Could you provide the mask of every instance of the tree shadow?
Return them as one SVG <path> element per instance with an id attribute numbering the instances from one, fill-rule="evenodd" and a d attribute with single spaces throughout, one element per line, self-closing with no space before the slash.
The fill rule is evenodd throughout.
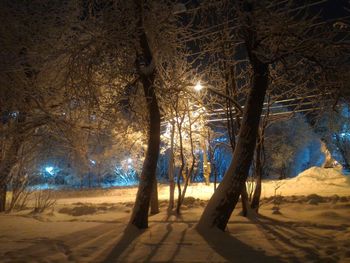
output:
<path id="1" fill-rule="evenodd" d="M 215 228 L 207 229 L 202 229 L 197 227 L 197 231 L 203 238 L 212 249 L 226 260 L 229 262 L 251 263 L 253 262 L 276 263 L 283 262 L 280 257 L 272 256 L 268 256 L 262 251 L 257 250 L 242 242 L 227 232 L 224 232 L 220 230 Z"/>
<path id="2" fill-rule="evenodd" d="M 118 242 L 113 248 L 104 260 L 100 262 L 106 263 L 113 262 L 117 262 L 119 258 L 122 254 L 129 246 L 132 242 L 145 232 L 147 230 L 141 230 L 131 224 L 128 224 L 124 231 L 122 236 L 119 240 Z"/>
<path id="3" fill-rule="evenodd" d="M 5 254 L 15 262 L 26 262 L 31 260 L 36 261 L 41 258 L 45 258 L 48 257 L 48 251 L 50 251 L 49 257 L 55 257 L 60 254 L 63 254 L 67 256 L 69 260 L 75 260 L 75 253 L 71 250 L 80 245 L 88 245 L 92 241 L 99 240 L 105 238 L 109 238 L 109 234 L 114 232 L 117 227 L 119 227 L 114 224 L 108 223 L 103 223 L 92 227 L 84 228 L 83 230 L 73 231 L 68 234 L 56 237 L 36 237 L 24 238 L 13 241 L 19 243 L 24 243 L 30 245 L 18 249 L 14 248 L 14 249 L 5 253 Z"/>
<path id="4" fill-rule="evenodd" d="M 188 228 L 184 229 L 181 233 L 180 241 L 178 242 L 175 250 L 170 258 L 168 262 L 172 262 L 174 261 L 176 256 L 180 251 L 182 245 L 185 239 L 186 231 L 187 233 L 187 229 Z"/>
<path id="5" fill-rule="evenodd" d="M 156 255 L 160 248 L 165 242 L 168 237 L 173 230 L 173 224 L 178 223 L 183 223 L 187 225 L 187 226 L 181 233 L 179 242 L 176 243 L 176 247 L 170 258 L 166 261 L 168 262 L 172 262 L 176 260 L 175 259 L 176 255 L 180 252 L 181 247 L 185 239 L 186 234 L 188 229 L 193 226 L 193 224 L 197 222 L 198 221 L 186 221 L 181 214 L 172 213 L 168 213 L 164 219 L 162 220 L 151 220 L 150 222 L 159 224 L 160 223 L 166 223 L 167 225 L 167 230 L 166 232 L 160 241 L 152 251 L 145 261 L 146 262 L 152 262 L 152 258 Z M 173 215 L 175 219 L 170 221 L 170 219 Z"/>
<path id="6" fill-rule="evenodd" d="M 326 230 L 336 230 L 340 231 L 344 229 L 344 226 L 336 226 L 306 222 L 291 222 L 281 221 L 266 216 L 260 215 L 257 225 L 267 239 L 271 239 L 272 236 L 277 241 L 270 243 L 285 256 L 289 256 L 288 260 L 292 260 L 296 257 L 295 253 L 299 253 L 301 252 L 305 255 L 303 260 L 311 260 L 314 262 L 322 262 L 329 259 L 321 255 L 319 247 L 325 244 L 331 244 L 332 242 L 331 238 L 317 234 L 307 230 L 306 228 L 310 228 Z M 299 254 L 298 258 L 301 260 Z M 303 228 L 302 230 L 298 228 Z"/>
<path id="7" fill-rule="evenodd" d="M 175 221 L 151 221 L 149 222 L 163 223 L 167 224 L 165 232 L 161 239 L 156 244 L 152 246 L 151 252 L 148 254 L 146 258 L 141 261 L 144 262 L 153 262 L 155 257 L 170 235 L 174 229 L 173 224 L 180 223 L 184 223 L 188 225 L 181 233 L 179 242 L 176 243 L 176 247 L 170 258 L 165 261 L 169 262 L 173 262 L 176 256 L 179 252 L 183 243 L 188 229 L 192 224 L 185 221 L 184 222 L 182 217 L 177 217 Z M 114 262 L 118 262 L 118 260 L 121 260 L 120 257 L 123 253 L 129 246 L 130 244 L 147 230 L 139 230 L 133 226 L 128 228 L 124 232 L 122 237 L 115 246 L 106 258 L 101 262 L 105 263 Z"/>
<path id="8" fill-rule="evenodd" d="M 160 241 L 159 242 L 147 257 L 145 260 L 145 262 L 150 262 L 152 258 L 156 255 L 161 246 L 165 241 L 173 230 L 172 223 L 168 223 L 166 229 L 167 227 L 167 230 Z"/>
<path id="9" fill-rule="evenodd" d="M 186 219 L 181 216 L 173 218 L 164 218 L 160 220 L 156 218 L 150 220 L 151 228 L 156 226 L 159 234 L 150 244 L 141 241 L 140 245 L 150 246 L 149 252 L 144 255 L 143 262 L 155 261 L 165 247 L 169 250 L 166 256 L 168 262 L 176 261 L 177 255 L 181 254 L 182 248 L 186 247 L 186 252 L 183 256 L 189 251 L 185 240 L 190 235 L 198 233 L 205 241 L 203 245 L 209 245 L 210 250 L 216 253 L 229 262 L 235 261 L 240 262 L 299 262 L 304 259 L 310 261 L 321 262 L 327 260 L 336 260 L 335 255 L 323 256 L 318 247 L 324 249 L 322 245 L 332 245 L 332 237 L 323 235 L 316 230 L 346 230 L 348 226 L 344 225 L 334 226 L 330 225 L 306 222 L 281 221 L 261 215 L 255 220 L 247 221 L 230 221 L 230 223 L 249 224 L 254 224 L 266 238 L 262 242 L 268 242 L 280 252 L 280 257 L 267 255 L 262 251 L 240 241 L 232 234 L 215 229 L 201 231 L 192 227 L 199 221 Z M 18 242 L 33 243 L 29 247 L 10 252 L 11 259 L 25 262 L 25 257 L 29 260 L 35 260 L 48 256 L 48 249 L 52 250 L 49 257 L 59 261 L 64 255 L 68 261 L 74 261 L 80 259 L 84 260 L 85 255 L 94 257 L 96 262 L 122 262 L 125 252 L 131 253 L 138 248 L 136 241 L 146 230 L 140 230 L 132 225 L 106 223 L 54 238 L 41 238 L 25 240 L 18 240 Z M 92 256 L 97 248 L 99 252 Z"/>
<path id="10" fill-rule="evenodd" d="M 263 220 L 269 221 L 269 222 L 280 226 L 289 227 L 292 225 L 294 228 L 297 227 L 311 227 L 326 230 L 338 230 L 342 231 L 347 229 L 350 225 L 348 224 L 334 225 L 315 223 L 303 221 L 302 222 L 292 221 L 282 221 L 272 218 L 263 215 L 259 215 L 259 218 L 258 218 L 260 222 Z"/>

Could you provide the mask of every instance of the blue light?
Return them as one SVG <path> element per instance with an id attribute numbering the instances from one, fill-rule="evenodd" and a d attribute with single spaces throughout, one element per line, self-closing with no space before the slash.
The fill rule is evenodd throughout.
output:
<path id="1" fill-rule="evenodd" d="M 54 175 L 54 167 L 50 166 L 49 167 L 45 167 L 45 171 L 51 175 Z"/>
<path id="2" fill-rule="evenodd" d="M 350 135 L 348 132 L 342 132 L 341 134 L 340 132 L 340 137 L 343 138 L 349 137 Z"/>

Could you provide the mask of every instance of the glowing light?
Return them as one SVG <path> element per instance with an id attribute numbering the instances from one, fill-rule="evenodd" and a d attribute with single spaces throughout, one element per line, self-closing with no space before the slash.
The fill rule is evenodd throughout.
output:
<path id="1" fill-rule="evenodd" d="M 49 167 L 45 167 L 45 171 L 51 175 L 55 174 L 54 173 L 54 167 L 50 166 Z"/>
<path id="2" fill-rule="evenodd" d="M 94 165 L 96 164 L 96 161 L 91 159 L 90 158 L 90 163 Z"/>
<path id="3" fill-rule="evenodd" d="M 199 92 L 199 91 L 203 89 L 203 87 L 200 82 L 199 80 L 196 85 L 194 87 L 195 90 Z"/>
<path id="4" fill-rule="evenodd" d="M 341 134 L 340 132 L 340 136 L 341 138 L 348 137 L 350 134 L 346 132 L 342 132 Z"/>
<path id="5" fill-rule="evenodd" d="M 130 158 L 128 158 L 127 161 L 128 164 L 131 164 L 132 163 L 132 159 Z"/>

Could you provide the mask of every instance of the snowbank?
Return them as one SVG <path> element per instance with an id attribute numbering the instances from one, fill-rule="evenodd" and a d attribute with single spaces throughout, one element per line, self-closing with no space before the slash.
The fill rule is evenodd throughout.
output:
<path id="1" fill-rule="evenodd" d="M 278 194 L 287 195 L 308 195 L 314 193 L 325 196 L 334 194 L 343 195 L 350 195 L 350 181 L 348 177 L 343 175 L 340 169 L 334 168 L 330 168 L 312 167 L 295 177 L 290 179 L 265 181 L 263 183 L 263 196 L 268 197 L 273 195 L 276 188 Z"/>

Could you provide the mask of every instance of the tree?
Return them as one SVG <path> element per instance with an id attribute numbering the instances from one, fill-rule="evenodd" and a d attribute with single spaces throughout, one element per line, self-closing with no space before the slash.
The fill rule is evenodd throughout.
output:
<path id="1" fill-rule="evenodd" d="M 269 85 L 269 77 L 272 69 L 275 70 L 277 66 L 281 67 L 287 75 L 293 72 L 294 76 L 304 77 L 308 73 L 310 81 L 306 89 L 320 95 L 321 91 L 315 86 L 311 86 L 311 83 L 315 84 L 325 72 L 321 68 L 333 68 L 336 62 L 330 54 L 330 48 L 335 48 L 336 36 L 328 26 L 317 24 L 311 15 L 304 17 L 297 12 L 290 11 L 292 7 L 297 8 L 299 7 L 290 1 L 285 5 L 253 1 L 240 1 L 235 11 L 239 22 L 239 35 L 245 46 L 245 50 L 251 66 L 251 86 L 245 102 L 244 112 L 237 143 L 230 166 L 226 172 L 223 180 L 209 202 L 199 222 L 199 227 L 216 227 L 224 231 L 246 180 L 253 157 L 258 131 L 260 117 L 262 110 L 265 94 Z M 300 68 L 291 67 L 291 63 L 301 63 L 308 66 L 299 72 Z M 332 54 L 344 51 L 343 45 Z M 310 71 L 316 68 L 319 70 L 310 77 Z M 289 86 L 284 86 L 284 92 L 288 90 Z M 319 47 L 316 55 L 315 46 Z M 281 69 L 279 76 L 284 76 Z M 305 5 L 298 9 L 305 9 Z M 321 64 L 317 63 L 322 60 Z"/>
<path id="2" fill-rule="evenodd" d="M 350 129 L 349 124 L 349 117 L 350 117 L 348 104 L 342 102 L 339 106 L 334 109 L 328 109 L 319 121 L 315 125 L 316 132 L 320 135 L 325 142 L 329 149 L 333 157 L 341 163 L 345 169 L 350 169 L 350 138 L 349 133 Z"/>
<path id="3" fill-rule="evenodd" d="M 24 143 L 32 138 L 38 128 L 56 122 L 60 122 L 60 103 L 63 103 L 61 93 L 54 85 L 47 85 L 46 71 L 44 72 L 47 57 L 50 53 L 52 45 L 46 38 L 51 33 L 43 22 L 51 23 L 57 15 L 55 7 L 62 5 L 59 1 L 51 2 L 53 9 L 48 9 L 45 4 L 36 2 L 31 4 L 27 4 L 20 1 L 2 1 L 0 6 L 1 12 L 1 32 L 0 53 L 2 58 L 0 68 L 0 113 L 2 122 L 0 124 L 1 148 L 0 173 L 0 212 L 4 210 L 6 199 L 6 188 L 11 171 L 18 160 L 17 156 Z M 60 36 L 60 19 L 56 19 L 57 26 L 56 37 Z M 54 93 L 56 98 L 51 98 Z"/>
<path id="4" fill-rule="evenodd" d="M 168 62 L 170 58 L 176 56 L 179 45 L 174 38 L 181 30 L 176 23 L 173 12 L 173 5 L 165 1 L 134 1 L 124 2 L 117 1 L 113 2 L 106 1 L 97 5 L 92 1 L 85 1 L 83 6 L 79 6 L 81 14 L 67 33 L 64 54 L 61 61 L 66 67 L 66 72 L 67 87 L 71 87 L 79 98 L 88 98 L 92 104 L 104 93 L 111 103 L 110 110 L 126 112 L 134 109 L 128 107 L 131 99 L 142 93 L 138 93 L 139 88 L 143 89 L 142 99 L 147 110 L 147 117 L 148 135 L 147 150 L 140 178 L 139 188 L 130 222 L 139 228 L 146 228 L 148 224 L 148 213 L 152 190 L 155 185 L 155 174 L 159 151 L 160 135 L 160 109 L 158 101 L 161 80 L 159 72 L 171 68 Z M 163 49 L 159 47 L 167 47 Z"/>
<path id="5" fill-rule="evenodd" d="M 194 153 L 202 150 L 203 156 L 207 150 L 205 143 L 203 146 L 207 132 L 208 127 L 205 127 L 205 118 L 206 110 L 194 96 L 193 97 L 192 85 L 188 85 L 188 90 L 182 91 L 177 94 L 172 94 L 171 99 L 167 108 L 166 116 L 170 119 L 167 124 L 165 133 L 161 136 L 163 144 L 162 147 L 162 152 L 170 151 L 169 165 L 170 197 L 170 203 L 174 203 L 174 192 L 175 188 L 174 171 L 175 166 L 179 167 L 176 182 L 177 182 L 178 196 L 176 210 L 178 215 L 180 212 L 180 208 L 184 200 L 188 184 L 191 182 L 194 172 L 195 164 L 199 162 L 199 154 Z M 174 206 L 170 204 L 169 210 L 170 212 Z M 181 186 L 181 180 L 183 183 L 183 189 Z"/>

